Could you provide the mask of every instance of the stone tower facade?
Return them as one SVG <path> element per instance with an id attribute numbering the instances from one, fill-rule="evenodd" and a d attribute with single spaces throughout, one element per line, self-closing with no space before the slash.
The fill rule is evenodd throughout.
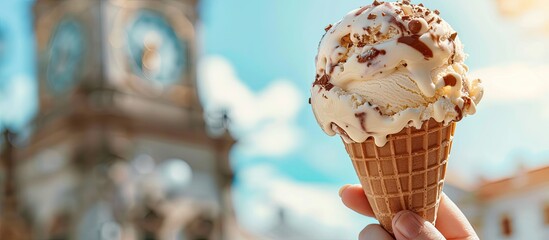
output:
<path id="1" fill-rule="evenodd" d="M 228 156 L 234 141 L 225 128 L 224 134 L 213 137 L 208 133 L 196 86 L 196 70 L 197 44 L 196 40 L 197 0 L 37 0 L 34 7 L 40 106 L 34 125 L 34 134 L 26 147 L 17 151 L 17 182 L 24 215 L 31 220 L 33 239 L 224 239 L 230 224 L 234 222 L 230 193 L 232 177 Z M 218 120 L 221 129 L 225 126 L 226 116 L 221 113 Z"/>

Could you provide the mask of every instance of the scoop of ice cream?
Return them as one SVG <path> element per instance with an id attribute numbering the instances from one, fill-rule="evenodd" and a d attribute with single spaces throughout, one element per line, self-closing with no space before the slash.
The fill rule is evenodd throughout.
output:
<path id="1" fill-rule="evenodd" d="M 461 120 L 465 115 L 474 114 L 476 106 L 482 97 L 483 91 L 479 80 L 470 81 L 467 76 L 468 67 L 464 64 L 465 54 L 457 33 L 439 16 L 440 12 L 429 10 L 421 4 L 415 5 L 406 0 L 402 2 L 381 2 L 375 1 L 370 5 L 351 11 L 339 22 L 326 28 L 326 33 L 320 42 L 316 62 L 316 77 L 311 90 L 311 103 L 317 120 L 325 132 L 331 135 L 338 133 L 348 142 L 362 142 L 373 136 L 377 145 L 384 146 L 387 135 L 396 133 L 409 126 L 421 127 L 422 123 L 432 118 L 439 122 L 448 123 Z"/>

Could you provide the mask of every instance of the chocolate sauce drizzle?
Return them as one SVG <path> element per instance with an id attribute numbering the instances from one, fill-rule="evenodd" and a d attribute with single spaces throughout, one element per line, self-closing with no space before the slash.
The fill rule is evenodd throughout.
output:
<path id="1" fill-rule="evenodd" d="M 416 19 L 412 20 L 408 23 L 408 28 L 412 34 L 417 34 L 421 31 L 422 27 L 422 25 L 420 21 Z"/>
<path id="2" fill-rule="evenodd" d="M 461 109 L 457 106 L 455 106 L 454 110 L 456 111 L 458 115 L 455 120 L 456 122 L 462 120 L 463 118 L 463 114 L 462 109 Z"/>
<path id="3" fill-rule="evenodd" d="M 464 101 L 463 109 L 469 109 L 472 103 L 472 102 L 471 98 L 464 96 L 462 98 Z"/>
<path id="4" fill-rule="evenodd" d="M 348 139 L 350 139 L 350 138 L 347 132 L 338 125 L 332 122 L 331 125 L 332 130 L 334 125 L 336 129 L 336 133 L 337 133 L 344 137 Z"/>
<path id="5" fill-rule="evenodd" d="M 457 79 L 451 74 L 444 76 L 443 79 L 445 83 L 445 86 L 455 86 L 457 82 Z"/>
<path id="6" fill-rule="evenodd" d="M 394 16 L 391 16 L 390 23 L 394 24 L 395 25 L 399 28 L 401 35 L 402 36 L 404 36 L 405 31 L 406 33 L 406 28 L 404 24 L 396 19 Z"/>
<path id="7" fill-rule="evenodd" d="M 463 119 L 463 111 L 464 109 L 468 109 L 471 105 L 472 104 L 472 100 L 468 97 L 465 96 L 461 98 L 464 100 L 463 108 L 459 108 L 458 106 L 455 106 L 455 110 L 458 114 L 458 115 L 455 120 L 455 121 L 459 121 Z"/>
<path id="8" fill-rule="evenodd" d="M 386 51 L 382 49 L 380 50 L 379 50 L 375 48 L 371 48 L 371 49 L 367 51 L 365 55 L 359 55 L 357 56 L 358 60 L 359 63 L 363 63 L 368 62 L 368 66 L 370 66 L 372 61 L 378 57 L 380 55 L 385 55 L 386 53 Z"/>
<path id="9" fill-rule="evenodd" d="M 364 130 L 366 133 L 365 121 L 366 117 L 366 113 L 364 112 L 360 113 L 355 113 L 355 117 L 357 117 L 360 123 L 362 130 Z"/>
<path id="10" fill-rule="evenodd" d="M 356 14 L 355 12 L 355 16 L 359 16 L 360 15 L 369 8 L 369 6 L 366 6 L 362 7 Z"/>
<path id="11" fill-rule="evenodd" d="M 455 40 L 457 36 L 457 32 L 453 33 L 449 38 L 449 39 L 452 43 L 453 47 L 452 55 L 450 56 L 448 62 L 450 63 L 448 64 L 453 64 L 455 61 L 456 49 L 456 45 Z"/>
<path id="12" fill-rule="evenodd" d="M 424 43 L 419 39 L 420 35 L 413 35 L 411 36 L 403 36 L 399 38 L 398 38 L 397 42 L 405 44 L 413 48 L 422 54 L 425 58 L 426 59 L 432 58 L 433 57 L 433 53 L 431 49 Z"/>

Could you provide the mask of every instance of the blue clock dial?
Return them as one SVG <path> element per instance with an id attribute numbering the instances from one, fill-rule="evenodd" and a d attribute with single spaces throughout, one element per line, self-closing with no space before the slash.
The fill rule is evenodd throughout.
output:
<path id="1" fill-rule="evenodd" d="M 62 93 L 74 86 L 83 56 L 84 50 L 84 44 L 83 31 L 81 25 L 73 19 L 67 19 L 60 22 L 54 32 L 50 41 L 49 50 L 49 59 L 46 76 L 48 85 L 55 93 Z"/>
<path id="2" fill-rule="evenodd" d="M 127 27 L 127 44 L 131 70 L 138 76 L 149 81 L 160 84 L 164 86 L 172 84 L 178 81 L 185 70 L 187 62 L 187 46 L 177 35 L 173 28 L 161 14 L 148 10 L 143 10 L 138 13 L 134 21 Z"/>

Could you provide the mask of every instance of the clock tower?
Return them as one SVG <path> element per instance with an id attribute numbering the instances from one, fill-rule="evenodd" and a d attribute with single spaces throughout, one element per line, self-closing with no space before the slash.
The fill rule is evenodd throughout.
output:
<path id="1" fill-rule="evenodd" d="M 34 133 L 27 146 L 17 152 L 17 181 L 25 215 L 32 219 L 32 232 L 35 239 L 228 239 L 227 233 L 236 227 L 230 196 L 232 173 L 229 164 L 229 152 L 234 142 L 226 128 L 226 115 L 221 113 L 217 120 L 224 133 L 217 136 L 210 136 L 198 96 L 196 80 L 197 44 L 196 40 L 197 0 L 37 0 L 34 7 L 38 65 L 39 99 L 39 111 L 34 122 Z"/>

